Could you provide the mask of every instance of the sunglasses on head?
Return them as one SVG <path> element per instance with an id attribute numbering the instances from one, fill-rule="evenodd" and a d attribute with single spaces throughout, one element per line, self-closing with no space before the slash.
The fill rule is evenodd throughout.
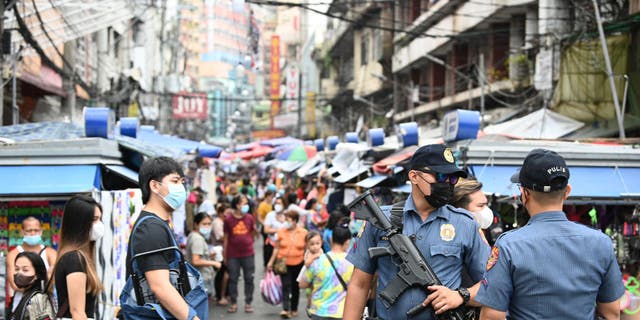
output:
<path id="1" fill-rule="evenodd" d="M 435 175 L 437 183 L 447 183 L 453 185 L 457 184 L 460 178 L 458 176 L 454 175 L 446 174 L 442 173 L 438 173 L 431 170 L 418 170 L 418 171 L 426 173 Z"/>

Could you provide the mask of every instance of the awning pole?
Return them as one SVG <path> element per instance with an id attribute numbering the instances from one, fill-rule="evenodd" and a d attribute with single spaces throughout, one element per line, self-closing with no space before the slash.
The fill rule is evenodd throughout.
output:
<path id="1" fill-rule="evenodd" d="M 622 116 L 618 99 L 611 63 L 604 33 L 599 9 L 598 5 L 597 0 L 592 0 L 594 7 L 600 39 L 603 51 L 604 58 L 610 86 L 611 88 L 615 111 L 619 129 L 619 138 L 624 139 L 625 137 L 625 133 Z"/>

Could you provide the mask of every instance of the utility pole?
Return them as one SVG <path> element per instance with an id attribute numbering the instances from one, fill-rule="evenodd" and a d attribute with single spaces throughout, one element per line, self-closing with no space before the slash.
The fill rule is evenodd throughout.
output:
<path id="1" fill-rule="evenodd" d="M 74 122 L 75 114 L 76 101 L 74 72 L 75 58 L 75 40 L 71 40 L 64 43 L 64 59 L 70 63 L 68 64 L 64 64 L 65 73 L 69 75 L 69 78 L 65 79 L 67 95 L 66 100 L 66 105 L 69 117 L 70 117 L 70 122 Z"/>
<path id="2" fill-rule="evenodd" d="M 607 74 L 609 79 L 610 88 L 612 92 L 612 97 L 616 114 L 619 130 L 619 138 L 622 139 L 626 138 L 624 128 L 623 119 L 623 115 L 621 113 L 615 82 L 607 45 L 602 25 L 602 22 L 598 5 L 597 0 L 592 0 L 594 7 L 601 44 L 606 67 Z"/>
<path id="3" fill-rule="evenodd" d="M 297 113 L 298 121 L 297 134 L 299 139 L 303 138 L 302 137 L 302 80 L 303 82 L 302 71 L 300 67 L 298 69 L 298 95 L 297 100 L 298 108 Z"/>
<path id="4" fill-rule="evenodd" d="M 479 77 L 481 90 L 480 103 L 480 117 L 481 115 L 480 124 L 480 129 L 483 129 L 484 125 L 485 103 L 485 97 L 484 93 L 485 87 L 484 88 L 485 76 L 485 69 L 484 54 L 480 52 L 479 57 Z"/>
<path id="5" fill-rule="evenodd" d="M 14 125 L 19 124 L 19 109 L 17 103 L 17 79 L 16 74 L 17 54 L 17 50 L 14 48 L 12 48 L 12 85 L 12 124 Z"/>

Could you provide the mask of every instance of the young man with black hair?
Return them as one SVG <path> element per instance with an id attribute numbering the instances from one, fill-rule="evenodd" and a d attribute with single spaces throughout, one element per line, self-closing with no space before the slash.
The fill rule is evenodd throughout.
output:
<path id="1" fill-rule="evenodd" d="M 154 215 L 161 219 L 148 219 L 140 223 L 135 232 L 130 235 L 129 244 L 133 244 L 133 255 L 144 252 L 161 249 L 173 246 L 172 235 L 167 232 L 173 211 L 185 203 L 187 195 L 184 184 L 184 174 L 180 165 L 173 159 L 166 157 L 157 157 L 145 161 L 139 171 L 139 183 L 142 193 L 142 200 L 145 205 L 137 221 L 146 216 Z M 175 254 L 169 250 L 141 257 L 136 260 L 138 267 L 148 282 L 150 289 L 163 307 L 178 319 L 183 320 L 199 319 L 194 309 L 190 307 L 170 281 L 169 270 L 169 265 Z M 127 267 L 132 256 L 127 255 Z M 127 268 L 127 278 L 133 272 Z"/>

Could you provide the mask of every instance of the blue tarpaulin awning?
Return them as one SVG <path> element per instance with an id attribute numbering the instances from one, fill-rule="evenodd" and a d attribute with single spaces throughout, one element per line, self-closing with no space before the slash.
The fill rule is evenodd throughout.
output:
<path id="1" fill-rule="evenodd" d="M 0 166 L 0 176 L 2 176 L 5 183 L 0 184 L 0 195 L 41 195 L 64 194 L 71 194 L 89 192 L 95 189 L 100 189 L 101 174 L 98 165 L 77 165 L 47 166 Z"/>
<path id="2" fill-rule="evenodd" d="M 591 198 L 606 198 L 611 199 L 629 197 L 640 197 L 640 168 L 596 167 L 569 167 L 570 173 L 570 178 L 569 183 L 572 187 L 570 197 Z M 511 176 L 521 167 L 517 166 L 493 166 L 471 165 L 473 172 L 479 181 L 483 183 L 483 191 L 487 193 L 492 193 L 509 196 L 516 195 L 520 193 L 518 186 L 510 181 Z"/>
<path id="3" fill-rule="evenodd" d="M 136 184 L 138 184 L 138 173 L 124 166 L 120 165 L 106 165 L 105 167 L 109 170 L 110 170 Z"/>

